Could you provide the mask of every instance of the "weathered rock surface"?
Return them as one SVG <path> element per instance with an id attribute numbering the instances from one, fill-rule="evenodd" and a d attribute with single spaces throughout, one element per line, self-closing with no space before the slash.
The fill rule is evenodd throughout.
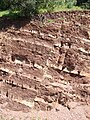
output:
<path id="1" fill-rule="evenodd" d="M 50 14 L 46 14 L 47 19 L 45 24 L 37 20 L 33 21 L 25 20 L 19 20 L 15 21 L 6 19 L 1 19 L 0 22 L 0 100 L 1 114 L 7 114 L 10 118 L 10 111 L 13 114 L 13 111 L 33 112 L 34 113 L 27 117 L 27 120 L 34 117 L 43 119 L 56 120 L 90 120 L 90 11 L 73 11 L 71 12 L 63 12 Z M 14 112 L 15 114 L 11 116 L 14 117 L 18 112 Z M 25 118 L 28 113 L 23 113 Z M 50 18 L 53 22 L 48 22 Z M 21 116 L 23 116 L 23 114 L 20 112 Z"/>

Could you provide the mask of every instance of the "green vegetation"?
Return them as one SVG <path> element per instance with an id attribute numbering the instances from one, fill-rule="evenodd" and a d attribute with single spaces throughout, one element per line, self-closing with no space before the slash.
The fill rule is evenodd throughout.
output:
<path id="1" fill-rule="evenodd" d="M 10 17 L 19 16 L 23 16 L 27 17 L 29 16 L 31 17 L 37 14 L 45 12 L 51 12 L 71 10 L 78 10 L 87 9 L 85 8 L 90 9 L 90 0 L 1 0 L 0 3 L 0 9 L 1 11 L 4 10 L 6 11 L 0 12 L 0 17 L 5 16 L 12 16 Z"/>
<path id="2" fill-rule="evenodd" d="M 0 3 L 0 8 L 1 10 L 8 9 L 10 10 L 10 13 L 14 11 L 19 11 L 19 14 L 17 15 L 24 16 L 28 16 L 26 17 L 31 16 L 38 14 L 39 13 L 41 9 L 46 9 L 48 12 L 53 11 L 53 10 L 57 4 L 58 0 L 54 1 L 56 0 L 13 0 L 9 1 L 7 0 L 7 3 L 6 0 L 1 0 Z"/>
<path id="3" fill-rule="evenodd" d="M 6 11 L 1 11 L 0 13 L 0 17 L 5 16 L 3 15 L 8 15 L 9 14 L 9 10 L 4 10 Z"/>
<path id="4" fill-rule="evenodd" d="M 63 5 L 65 6 L 60 6 L 55 8 L 54 11 L 55 12 L 61 11 L 65 11 L 78 10 L 82 10 L 82 8 L 77 6 L 73 6 L 72 8 L 67 8 L 67 6 Z"/>

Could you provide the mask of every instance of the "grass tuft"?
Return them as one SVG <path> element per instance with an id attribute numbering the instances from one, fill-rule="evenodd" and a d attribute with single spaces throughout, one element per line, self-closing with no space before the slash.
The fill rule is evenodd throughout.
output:
<path id="1" fill-rule="evenodd" d="M 0 17 L 4 17 L 2 16 L 7 15 L 9 14 L 9 10 L 4 10 L 6 11 L 0 11 Z"/>

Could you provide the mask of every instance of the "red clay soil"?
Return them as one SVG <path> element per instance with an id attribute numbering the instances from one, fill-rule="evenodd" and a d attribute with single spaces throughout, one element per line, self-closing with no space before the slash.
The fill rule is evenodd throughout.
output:
<path id="1" fill-rule="evenodd" d="M 35 119 L 46 120 L 90 120 L 90 11 L 70 11 L 66 12 L 62 12 L 47 14 L 45 16 L 45 23 L 39 20 L 40 17 L 30 21 L 29 19 L 22 19 L 14 20 L 3 18 L 0 19 L 0 115 L 4 117 L 5 119 L 10 120 L 13 118 L 16 120 L 31 120 Z"/>

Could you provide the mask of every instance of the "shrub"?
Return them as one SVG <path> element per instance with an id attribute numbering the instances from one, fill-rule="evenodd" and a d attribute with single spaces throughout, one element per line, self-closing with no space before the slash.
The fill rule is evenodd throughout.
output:
<path id="1" fill-rule="evenodd" d="M 20 15 L 23 16 L 32 16 L 36 14 L 38 14 L 40 9 L 45 9 L 49 12 L 53 11 L 53 9 L 54 9 L 57 4 L 58 6 L 58 1 L 60 0 L 2 0 L 1 3 L 2 4 L 4 4 L 2 5 L 6 7 L 4 9 L 8 8 L 7 9 L 9 8 L 11 11 L 19 11 Z"/>
<path id="2" fill-rule="evenodd" d="M 0 0 L 0 10 L 5 10 L 9 8 L 10 8 L 10 1 L 8 0 Z"/>
<path id="3" fill-rule="evenodd" d="M 12 11 L 19 11 L 20 15 L 25 16 L 31 16 L 36 13 L 37 9 L 36 11 L 36 0 L 12 0 L 10 8 Z"/>
<path id="4" fill-rule="evenodd" d="M 12 0 L 11 7 L 12 10 L 16 11 L 20 11 L 20 14 L 23 16 L 34 16 L 32 15 L 38 14 L 40 9 L 47 9 L 48 12 L 51 12 L 54 8 L 58 1 L 59 0 Z"/>
<path id="5" fill-rule="evenodd" d="M 67 8 L 71 8 L 76 5 L 76 0 L 67 0 L 66 3 Z"/>

